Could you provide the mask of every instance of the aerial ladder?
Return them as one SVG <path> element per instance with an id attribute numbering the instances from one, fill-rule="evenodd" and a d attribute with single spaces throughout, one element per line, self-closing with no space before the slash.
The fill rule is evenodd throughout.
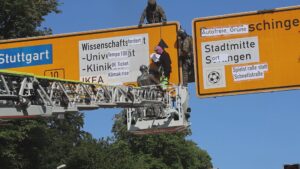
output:
<path id="1" fill-rule="evenodd" d="M 55 116 L 59 118 L 63 118 L 65 113 L 99 109 L 100 108 L 125 108 L 126 116 L 127 130 L 135 134 L 148 134 L 178 132 L 186 130 L 189 125 L 190 108 L 188 104 L 189 98 L 187 87 L 171 85 L 167 90 L 161 90 L 159 86 L 132 87 L 128 86 L 114 86 L 97 84 L 93 84 L 75 81 L 37 76 L 31 74 L 0 70 L 0 119 L 30 118 L 35 117 L 51 117 Z"/>

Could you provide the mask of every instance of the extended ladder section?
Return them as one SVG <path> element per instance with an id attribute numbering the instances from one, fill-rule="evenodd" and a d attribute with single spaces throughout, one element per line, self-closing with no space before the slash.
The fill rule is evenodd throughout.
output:
<path id="1" fill-rule="evenodd" d="M 180 86 L 171 86 L 168 90 L 164 91 L 157 86 L 149 86 L 140 88 L 124 86 L 111 86 L 95 84 L 91 84 L 75 81 L 71 81 L 59 79 L 54 79 L 35 76 L 31 74 L 26 74 L 8 71 L 0 71 L 0 119 L 29 118 L 36 116 L 42 116 L 46 117 L 55 116 L 61 117 L 67 112 L 74 112 L 86 110 L 92 110 L 102 108 L 124 108 L 127 113 L 127 124 L 128 130 L 137 134 L 142 134 L 166 132 L 175 132 L 185 130 L 189 124 L 188 119 L 190 112 L 188 106 L 188 92 L 186 87 Z"/>

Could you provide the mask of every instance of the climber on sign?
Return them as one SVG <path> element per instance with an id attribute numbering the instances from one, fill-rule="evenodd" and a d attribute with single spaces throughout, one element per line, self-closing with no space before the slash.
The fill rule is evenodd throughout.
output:
<path id="1" fill-rule="evenodd" d="M 146 8 L 144 10 L 140 19 L 139 26 L 142 26 L 143 22 L 144 24 L 145 17 L 147 21 L 147 24 L 156 23 L 162 23 L 160 22 L 166 23 L 167 21 L 167 19 L 164 11 L 162 7 L 158 5 L 157 6 L 156 0 L 148 0 L 148 4 Z"/>

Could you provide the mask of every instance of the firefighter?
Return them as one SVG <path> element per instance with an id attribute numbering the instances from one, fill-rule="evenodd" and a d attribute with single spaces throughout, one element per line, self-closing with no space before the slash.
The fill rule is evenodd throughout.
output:
<path id="1" fill-rule="evenodd" d="M 143 87 L 141 86 L 145 86 L 158 85 L 159 83 L 159 81 L 151 74 L 149 74 L 148 67 L 146 65 L 142 65 L 141 67 L 140 65 L 140 70 L 142 74 L 139 76 L 137 80 L 138 86 Z"/>
<path id="2" fill-rule="evenodd" d="M 156 23 L 164 22 L 163 23 L 165 24 L 167 21 L 167 19 L 164 11 L 162 7 L 158 5 L 157 6 L 156 0 L 148 0 L 148 4 L 147 6 L 144 10 L 142 14 L 140 19 L 139 26 L 143 26 L 141 25 L 144 23 L 145 17 L 147 21 L 147 24 Z"/>
<path id="3" fill-rule="evenodd" d="M 183 85 L 186 86 L 187 86 L 188 82 L 194 82 L 194 70 L 193 51 L 193 41 L 191 36 L 187 34 L 185 30 L 181 28 L 180 29 L 178 32 L 179 46 L 179 58 L 182 64 L 183 74 Z"/>
<path id="4" fill-rule="evenodd" d="M 155 86 L 159 85 L 160 82 L 151 74 L 149 74 L 148 67 L 146 65 L 142 65 L 141 67 L 140 65 L 140 70 L 142 74 L 138 77 L 137 82 L 139 87 Z M 157 113 L 161 112 L 159 111 L 159 107 L 155 106 L 153 106 L 146 109 L 146 117 L 153 117 L 157 116 Z M 159 90 L 162 90 L 160 89 L 162 88 L 158 87 Z M 153 89 L 158 89 L 156 88 L 155 88 Z"/>

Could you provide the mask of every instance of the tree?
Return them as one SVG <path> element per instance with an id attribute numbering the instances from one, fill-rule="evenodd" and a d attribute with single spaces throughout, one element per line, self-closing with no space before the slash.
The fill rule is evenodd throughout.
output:
<path id="1" fill-rule="evenodd" d="M 55 118 L 51 119 L 46 119 L 47 123 L 46 133 L 50 143 L 43 149 L 39 151 L 42 156 L 37 160 L 41 161 L 40 165 L 36 165 L 38 169 L 53 169 L 59 164 L 65 163 L 70 154 L 73 150 L 73 149 L 79 145 L 87 133 L 82 130 L 84 123 L 83 117 L 84 119 L 83 113 L 78 113 L 73 112 L 65 114 L 65 119 L 61 120 Z"/>
<path id="2" fill-rule="evenodd" d="M 11 169 L 52 169 L 56 167 L 59 162 L 63 161 L 66 156 L 74 145 L 80 139 L 82 124 L 83 126 L 83 116 L 79 113 L 75 113 L 73 114 L 68 114 L 66 120 L 63 122 L 53 119 L 14 120 L 9 123 L 8 125 L 0 127 L 0 160 L 1 168 Z M 51 28 L 40 28 L 45 16 L 52 12 L 59 13 L 58 7 L 60 4 L 58 0 L 0 0 L 0 39 L 18 38 L 51 34 Z"/>
<path id="3" fill-rule="evenodd" d="M 125 122 L 124 124 L 125 117 L 120 115 L 116 121 L 113 127 L 113 132 L 116 138 L 116 142 L 113 144 L 123 144 L 122 148 L 123 147 L 128 146 L 131 152 L 139 163 L 135 163 L 136 165 L 140 163 L 142 166 L 133 166 L 148 169 L 212 169 L 211 159 L 207 152 L 201 149 L 193 142 L 185 139 L 187 135 L 191 134 L 190 130 L 184 133 L 170 134 L 163 134 L 153 135 L 137 136 L 133 135 L 127 132 Z M 124 112 L 120 113 L 123 114 Z"/>
<path id="4" fill-rule="evenodd" d="M 11 121 L 9 125 L 0 127 L 0 160 L 1 168 L 10 169 L 53 169 L 59 164 L 65 162 L 69 155 L 73 150 L 73 148 L 80 144 L 87 132 L 82 131 L 83 123 L 83 113 L 67 113 L 64 120 L 58 120 L 55 118 L 49 119 L 15 120 Z"/>
<path id="5" fill-rule="evenodd" d="M 0 163 L 2 168 L 9 169 L 15 169 L 23 168 L 31 163 L 29 158 L 34 158 L 39 155 L 35 152 L 39 149 L 44 145 L 47 144 L 47 141 L 43 126 L 38 124 L 44 123 L 38 119 L 33 121 L 29 120 L 16 120 L 10 123 L 9 125 L 0 127 Z M 32 146 L 28 146 L 29 143 Z M 38 132 L 38 136 L 36 135 Z"/>
<path id="6" fill-rule="evenodd" d="M 60 4 L 58 0 L 0 0 L 0 39 L 6 39 L 26 37 L 37 36 L 51 34 L 51 28 L 40 28 L 41 24 L 44 20 L 45 16 L 52 12 L 57 13 L 61 12 L 58 9 L 59 4 Z"/>
<path id="7" fill-rule="evenodd" d="M 79 144 L 75 147 L 73 149 L 68 156 L 67 161 L 66 159 L 67 168 L 72 169 L 110 169 L 109 167 L 110 159 L 107 158 L 108 150 L 110 146 L 109 141 L 108 139 L 104 139 L 98 140 L 94 139 L 90 134 L 85 134 Z"/>
<path id="8" fill-rule="evenodd" d="M 125 117 L 120 114 L 116 120 L 112 130 L 114 134 L 114 138 L 109 138 L 97 140 L 88 135 L 74 148 L 66 162 L 67 166 L 67 169 L 74 169 L 72 168 L 81 169 L 212 169 L 211 159 L 207 152 L 199 148 L 194 142 L 190 141 L 185 138 L 191 132 L 172 134 L 164 134 L 140 136 L 133 135 L 126 130 Z"/>

